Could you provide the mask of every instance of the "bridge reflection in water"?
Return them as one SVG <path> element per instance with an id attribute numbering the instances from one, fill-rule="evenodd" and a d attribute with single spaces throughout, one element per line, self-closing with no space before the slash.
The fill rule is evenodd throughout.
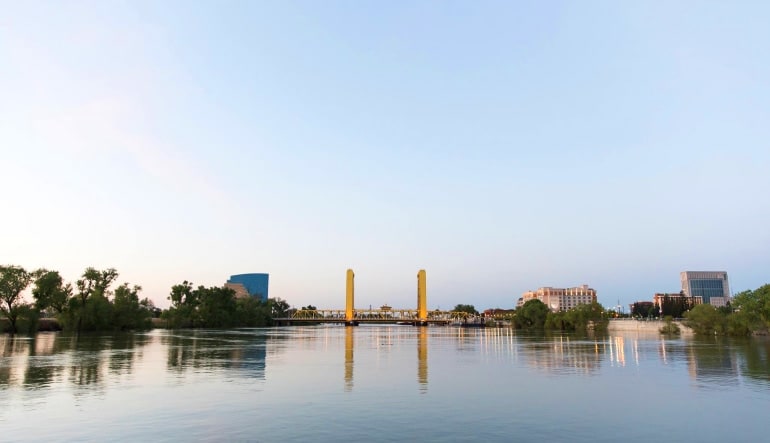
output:
<path id="1" fill-rule="evenodd" d="M 428 387 L 428 341 L 429 339 L 428 328 L 423 326 L 419 328 L 417 335 L 417 381 L 420 393 L 427 393 Z M 344 373 L 344 391 L 351 392 L 354 386 L 355 346 L 356 342 L 355 340 L 356 328 L 345 328 Z M 391 342 L 390 335 L 386 341 Z M 388 328 L 387 333 L 393 332 Z"/>

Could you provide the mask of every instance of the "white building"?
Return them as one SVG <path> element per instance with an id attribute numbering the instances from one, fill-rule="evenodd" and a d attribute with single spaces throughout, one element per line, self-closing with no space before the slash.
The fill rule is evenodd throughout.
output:
<path id="1" fill-rule="evenodd" d="M 589 304 L 597 301 L 596 291 L 586 285 L 582 285 L 578 287 L 564 288 L 542 287 L 535 291 L 528 291 L 524 293 L 517 303 L 517 308 L 532 299 L 538 299 L 549 307 L 553 312 L 562 311 L 566 311 L 582 304 Z"/>

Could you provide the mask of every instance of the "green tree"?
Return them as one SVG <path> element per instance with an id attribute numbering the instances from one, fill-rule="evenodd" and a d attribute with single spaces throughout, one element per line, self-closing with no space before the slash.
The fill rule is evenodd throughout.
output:
<path id="1" fill-rule="evenodd" d="M 150 308 L 152 304 L 147 298 L 140 301 L 138 294 L 141 290 L 141 286 L 135 285 L 132 287 L 126 282 L 115 289 L 113 303 L 113 313 L 112 328 L 119 330 L 148 329 L 151 327 L 151 320 L 152 313 Z"/>
<path id="2" fill-rule="evenodd" d="M 237 305 L 235 299 L 235 293 L 232 289 L 223 287 L 214 287 L 206 288 L 200 285 L 196 291 L 196 296 L 199 301 L 198 309 L 201 323 L 203 327 L 218 328 L 232 327 L 236 325 L 236 315 Z"/>
<path id="3" fill-rule="evenodd" d="M 85 270 L 83 275 L 76 283 L 78 292 L 74 301 L 69 304 L 73 314 L 77 316 L 77 332 L 80 333 L 83 328 L 84 318 L 88 316 L 92 323 L 88 329 L 103 329 L 99 326 L 103 323 L 104 316 L 111 307 L 107 298 L 107 291 L 109 287 L 115 280 L 118 276 L 118 272 L 113 268 L 100 271 L 90 267 Z M 95 299 L 91 304 L 87 303 L 90 299 Z M 110 319 L 109 314 L 105 318 Z"/>
<path id="4" fill-rule="evenodd" d="M 770 284 L 767 284 L 755 290 L 749 290 L 738 293 L 733 299 L 731 307 L 736 311 L 735 313 L 740 321 L 753 331 L 764 330 L 770 326 Z"/>
<path id="5" fill-rule="evenodd" d="M 546 320 L 550 310 L 543 302 L 537 299 L 532 299 L 523 304 L 521 307 L 516 310 L 515 317 L 515 326 L 526 329 L 540 329 L 544 328 Z"/>
<path id="6" fill-rule="evenodd" d="M 9 321 L 9 332 L 14 335 L 17 331 L 17 320 L 20 314 L 24 309 L 25 305 L 21 296 L 22 291 L 28 287 L 32 281 L 33 275 L 20 266 L 10 265 L 4 266 L 0 264 L 0 310 Z"/>
<path id="7" fill-rule="evenodd" d="M 273 326 L 273 321 L 271 315 L 271 307 L 268 301 L 262 301 L 256 297 L 248 297 L 244 298 L 240 298 L 236 300 L 237 306 L 237 325 L 243 327 L 250 327 Z"/>
<path id="8" fill-rule="evenodd" d="M 635 302 L 631 307 L 631 315 L 635 317 L 639 317 L 644 318 L 654 317 L 658 314 L 656 306 L 651 302 Z"/>
<path id="9" fill-rule="evenodd" d="M 697 334 L 705 335 L 722 334 L 726 332 L 726 316 L 713 306 L 709 304 L 698 304 L 685 314 L 686 321 L 686 325 L 692 329 Z"/>
<path id="10" fill-rule="evenodd" d="M 595 330 L 606 330 L 609 320 L 605 314 L 603 306 L 597 302 L 579 305 L 567 312 L 567 320 L 571 323 L 573 330 L 578 330 L 582 331 L 591 328 Z"/>
<path id="11" fill-rule="evenodd" d="M 475 309 L 474 305 L 464 304 L 458 304 L 453 308 L 452 312 L 463 312 L 474 315 L 478 315 L 479 314 L 477 310 Z"/>
<path id="12" fill-rule="evenodd" d="M 197 309 L 199 302 L 197 297 L 197 293 L 193 288 L 193 284 L 185 280 L 183 283 L 172 286 L 170 294 L 168 298 L 171 302 L 171 306 L 168 311 L 164 312 L 164 317 L 169 321 L 169 325 L 173 328 L 192 327 L 197 327 L 200 323 Z"/>
<path id="13" fill-rule="evenodd" d="M 300 308 L 302 310 L 310 310 L 314 311 L 318 309 L 314 306 L 309 304 L 310 305 Z"/>
<path id="14" fill-rule="evenodd" d="M 665 316 L 664 318 L 665 324 L 659 330 L 660 333 L 665 334 L 680 334 L 681 330 L 677 324 L 673 322 L 673 318 L 670 316 Z"/>
<path id="15" fill-rule="evenodd" d="M 68 283 L 65 285 L 61 276 L 57 271 L 51 271 L 41 270 L 39 277 L 34 282 L 34 286 L 32 290 L 32 294 L 35 300 L 36 307 L 39 311 L 43 311 L 49 308 L 53 309 L 57 314 L 61 314 L 67 306 L 68 300 L 72 297 L 73 293 L 72 286 Z"/>
<path id="16" fill-rule="evenodd" d="M 286 317 L 289 310 L 290 306 L 286 301 L 280 298 L 272 298 L 267 300 L 270 308 L 271 314 L 273 318 L 277 318 Z"/>

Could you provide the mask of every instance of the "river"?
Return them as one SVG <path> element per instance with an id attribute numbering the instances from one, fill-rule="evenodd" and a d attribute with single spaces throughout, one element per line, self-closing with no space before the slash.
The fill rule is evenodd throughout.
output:
<path id="1" fill-rule="evenodd" d="M 557 334 L 531 334 L 502 329 L 467 329 L 450 327 L 372 326 L 327 326 L 185 331 L 155 330 L 145 333 L 73 336 L 62 333 L 39 333 L 35 338 L 0 336 L 0 441 L 396 441 L 644 442 L 665 440 L 709 442 L 768 441 L 766 418 L 770 407 L 770 343 L 767 339 L 665 338 L 655 334 L 628 333 L 588 336 Z"/>

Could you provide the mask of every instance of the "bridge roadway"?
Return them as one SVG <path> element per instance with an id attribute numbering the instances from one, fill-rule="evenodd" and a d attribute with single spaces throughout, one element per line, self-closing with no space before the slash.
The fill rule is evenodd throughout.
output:
<path id="1" fill-rule="evenodd" d="M 383 324 L 388 323 L 395 323 L 414 324 L 418 323 L 418 310 L 414 309 L 353 309 L 353 322 L 360 324 L 365 323 Z M 286 325 L 316 323 L 346 323 L 346 309 L 322 309 L 320 310 L 293 310 L 288 316 L 273 319 L 278 325 Z M 434 310 L 436 311 L 427 311 L 427 319 L 420 323 L 447 325 L 452 324 L 475 324 L 484 323 L 481 316 L 470 314 L 463 312 Z"/>

